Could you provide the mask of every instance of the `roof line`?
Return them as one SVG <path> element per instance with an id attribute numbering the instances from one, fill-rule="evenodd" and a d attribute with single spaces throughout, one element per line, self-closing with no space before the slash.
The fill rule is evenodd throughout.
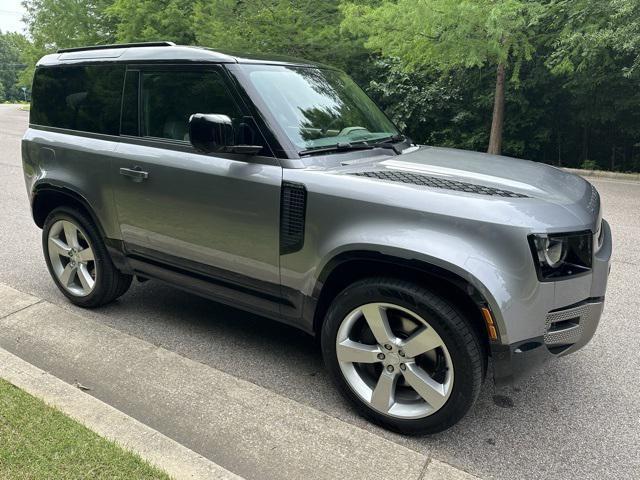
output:
<path id="1" fill-rule="evenodd" d="M 81 47 L 77 47 L 58 49 L 56 53 L 62 53 L 82 51 L 97 50 L 116 48 L 150 47 L 171 46 L 175 46 L 175 43 L 168 41 L 159 41 L 155 42 L 146 42 L 130 43 L 114 44 L 100 45 Z"/>

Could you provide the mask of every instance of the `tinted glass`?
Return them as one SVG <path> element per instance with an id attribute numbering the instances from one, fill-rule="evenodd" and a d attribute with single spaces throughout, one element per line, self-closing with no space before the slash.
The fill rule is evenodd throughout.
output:
<path id="1" fill-rule="evenodd" d="M 121 98 L 124 75 L 124 66 L 116 65 L 107 65 L 103 66 L 69 66 L 37 69 L 34 78 L 32 104 L 30 121 L 35 124 L 98 133 L 115 135 L 119 134 Z"/>
<path id="2" fill-rule="evenodd" d="M 125 83 L 123 91 L 122 114 L 121 133 L 125 135 L 131 135 L 135 136 L 139 135 L 138 111 L 139 109 L 138 92 L 140 71 L 127 71 L 125 78 Z"/>
<path id="3" fill-rule="evenodd" d="M 188 141 L 188 120 L 193 113 L 210 113 L 227 115 L 236 121 L 241 117 L 241 113 L 224 84 L 222 76 L 218 72 L 208 71 L 191 72 L 177 71 L 166 71 L 162 72 L 143 73 L 142 96 L 142 127 L 144 136 Z"/>
<path id="4" fill-rule="evenodd" d="M 250 81 L 273 116 L 292 142 L 302 150 L 332 146 L 344 142 L 352 143 L 379 140 L 396 135 L 398 131 L 370 98 L 344 73 L 329 69 L 276 66 L 253 66 L 247 65 L 241 67 L 247 70 Z"/>

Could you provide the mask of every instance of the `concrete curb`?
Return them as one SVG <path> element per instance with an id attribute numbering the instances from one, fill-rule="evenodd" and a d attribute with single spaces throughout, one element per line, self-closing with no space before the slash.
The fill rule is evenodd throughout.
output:
<path id="1" fill-rule="evenodd" d="M 0 284 L 0 344 L 14 353 L 0 349 L 0 376 L 69 415 L 104 437 L 114 440 L 178 479 L 239 479 L 230 469 L 250 478 L 313 478 L 320 479 L 349 478 L 353 480 L 397 476 L 411 480 L 471 480 L 475 477 L 456 468 L 256 385 L 194 361 L 37 298 Z M 136 401 L 146 410 L 155 410 L 161 415 L 205 424 L 208 431 L 192 430 L 203 436 L 195 442 L 199 450 L 206 434 L 214 434 L 207 458 L 109 405 L 14 355 L 16 354 L 54 373 L 69 369 L 85 383 L 83 372 L 90 372 L 96 393 L 107 387 L 127 393 L 129 410 Z M 175 436 L 176 432 L 166 433 L 194 448 L 190 443 L 194 438 Z M 137 410 L 136 416 L 153 425 L 153 418 Z"/>
<path id="2" fill-rule="evenodd" d="M 585 177 L 601 178 L 623 180 L 640 182 L 640 173 L 629 173 L 615 172 L 595 170 L 589 170 L 569 168 L 563 168 L 563 170 L 572 173 Z"/>
<path id="3" fill-rule="evenodd" d="M 1 348 L 0 349 L 0 377 L 66 414 L 103 437 L 116 442 L 126 449 L 137 454 L 150 463 L 164 471 L 177 480 L 189 480 L 211 478 L 223 480 L 241 480 L 243 479 L 158 432 L 110 406 L 34 366 Z"/>

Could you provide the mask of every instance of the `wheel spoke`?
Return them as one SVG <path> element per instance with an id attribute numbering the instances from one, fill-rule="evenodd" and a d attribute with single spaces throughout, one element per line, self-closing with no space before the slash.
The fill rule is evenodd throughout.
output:
<path id="1" fill-rule="evenodd" d="M 376 357 L 381 351 L 378 346 L 364 344 L 347 339 L 337 345 L 337 357 L 339 362 L 364 363 L 375 363 L 381 361 Z"/>
<path id="2" fill-rule="evenodd" d="M 69 262 L 65 267 L 61 274 L 59 278 L 61 283 L 68 288 L 72 284 L 76 274 L 76 267 L 71 265 Z"/>
<path id="3" fill-rule="evenodd" d="M 408 363 L 406 369 L 403 373 L 405 379 L 414 390 L 436 411 L 443 406 L 446 401 L 447 397 L 445 393 L 445 386 L 437 382 L 432 378 L 421 368 L 414 363 Z"/>
<path id="4" fill-rule="evenodd" d="M 407 357 L 415 357 L 421 354 L 443 345 L 443 342 L 433 328 L 425 328 L 412 335 L 402 343 L 402 348 Z"/>
<path id="5" fill-rule="evenodd" d="M 76 253 L 78 261 L 85 262 L 94 261 L 94 256 L 93 252 L 91 248 L 86 248 Z"/>
<path id="6" fill-rule="evenodd" d="M 395 337 L 389 325 L 386 308 L 377 304 L 370 304 L 362 307 L 362 311 L 366 321 L 374 336 L 377 342 L 382 345 L 394 341 Z"/>
<path id="7" fill-rule="evenodd" d="M 58 238 L 49 237 L 48 242 L 48 247 L 50 252 L 65 257 L 69 257 L 69 251 L 71 248 L 64 242 Z"/>
<path id="8" fill-rule="evenodd" d="M 82 286 L 85 291 L 89 291 L 93 288 L 95 281 L 91 276 L 88 270 L 86 265 L 80 264 L 77 270 L 78 277 Z"/>
<path id="9" fill-rule="evenodd" d="M 66 242 L 71 248 L 79 248 L 78 235 L 78 231 L 76 227 L 72 223 L 67 221 L 63 221 L 63 226 L 65 234 Z"/>
<path id="10" fill-rule="evenodd" d="M 372 393 L 371 400 L 371 404 L 379 410 L 384 412 L 388 412 L 395 402 L 395 391 L 398 375 L 394 373 L 390 373 L 384 369 L 379 378 L 376 386 Z"/>

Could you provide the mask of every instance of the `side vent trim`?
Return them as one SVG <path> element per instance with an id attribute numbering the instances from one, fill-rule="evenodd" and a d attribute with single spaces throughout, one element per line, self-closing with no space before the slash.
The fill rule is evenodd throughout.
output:
<path id="1" fill-rule="evenodd" d="M 306 187 L 302 184 L 292 182 L 284 181 L 282 185 L 281 197 L 280 222 L 280 254 L 283 255 L 293 253 L 302 249 L 304 244 L 306 215 L 307 192 Z"/>

